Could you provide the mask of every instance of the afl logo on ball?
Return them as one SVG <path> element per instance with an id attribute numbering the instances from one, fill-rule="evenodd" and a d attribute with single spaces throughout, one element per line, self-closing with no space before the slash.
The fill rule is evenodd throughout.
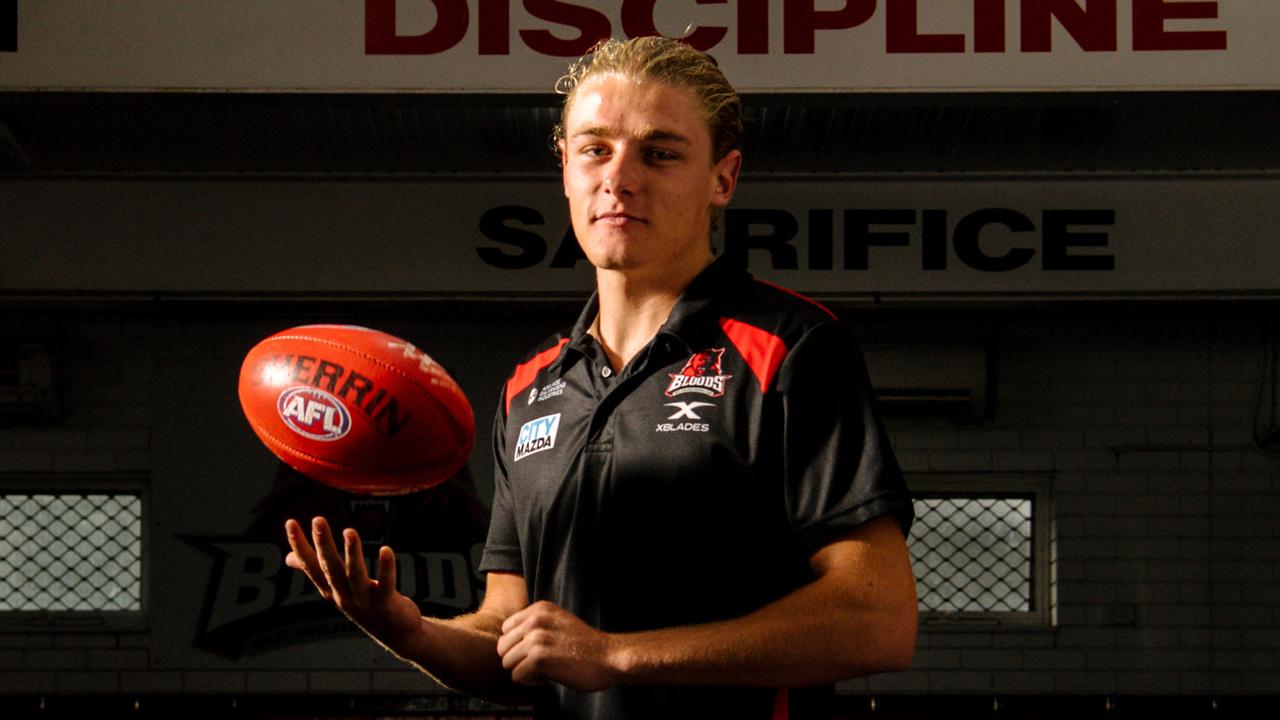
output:
<path id="1" fill-rule="evenodd" d="M 277 404 L 281 418 L 293 431 L 312 440 L 329 441 L 337 440 L 347 434 L 351 426 L 350 414 L 342 403 L 332 395 L 315 387 L 293 387 L 285 390 L 279 397 Z"/>

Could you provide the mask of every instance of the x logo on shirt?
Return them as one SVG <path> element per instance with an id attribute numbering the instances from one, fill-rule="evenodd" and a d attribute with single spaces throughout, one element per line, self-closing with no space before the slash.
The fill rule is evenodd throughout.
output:
<path id="1" fill-rule="evenodd" d="M 693 401 L 691 402 L 679 402 L 665 403 L 665 406 L 674 407 L 678 408 L 677 412 L 670 416 L 669 420 L 687 419 L 700 420 L 700 416 L 694 412 L 697 408 L 714 406 L 714 403 Z"/>

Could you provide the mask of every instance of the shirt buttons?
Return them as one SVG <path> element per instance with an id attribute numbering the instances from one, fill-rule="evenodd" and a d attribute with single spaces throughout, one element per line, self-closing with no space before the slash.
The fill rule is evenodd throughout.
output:
<path id="1" fill-rule="evenodd" d="M 612 376 L 613 372 L 611 368 L 606 366 L 601 369 L 601 374 L 603 378 L 609 378 Z"/>

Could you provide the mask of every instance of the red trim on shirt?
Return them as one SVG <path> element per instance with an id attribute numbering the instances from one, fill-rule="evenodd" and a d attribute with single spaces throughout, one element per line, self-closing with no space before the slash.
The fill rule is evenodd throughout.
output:
<path id="1" fill-rule="evenodd" d="M 785 287 L 774 284 L 757 278 L 753 278 L 754 281 L 775 289 L 812 305 L 831 317 L 834 320 L 838 319 L 837 315 L 827 307 L 810 298 Z"/>
<path id="2" fill-rule="evenodd" d="M 505 392 L 505 412 L 509 415 L 511 402 L 513 398 L 531 386 L 539 371 L 553 363 L 559 355 L 564 345 L 568 343 L 570 339 L 564 338 L 555 346 L 537 354 L 528 361 L 517 366 L 514 372 L 507 382 Z"/>
<path id="3" fill-rule="evenodd" d="M 779 337 L 757 327 L 727 317 L 720 319 L 720 326 L 748 365 L 760 383 L 762 393 L 767 391 L 787 352 L 786 346 Z"/>
<path id="4" fill-rule="evenodd" d="M 789 712 L 788 693 L 787 688 L 778 688 L 776 693 L 774 706 L 772 716 L 772 720 L 789 720 Z"/>

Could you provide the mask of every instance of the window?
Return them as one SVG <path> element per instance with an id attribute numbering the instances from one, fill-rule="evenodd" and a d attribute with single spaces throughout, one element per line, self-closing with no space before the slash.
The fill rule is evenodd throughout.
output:
<path id="1" fill-rule="evenodd" d="M 1048 533 L 1044 482 L 1029 478 L 997 480 L 986 476 L 960 477 L 912 479 L 917 520 L 912 530 L 909 547 L 915 571 L 922 619 L 927 623 L 1049 624 Z"/>
<path id="2" fill-rule="evenodd" d="M 100 482 L 91 487 L 77 482 L 75 491 L 66 489 L 71 482 L 5 479 L 0 487 L 0 616 L 7 625 L 16 623 L 32 627 L 73 625 L 79 628 L 99 626 L 114 628 L 139 623 L 144 605 L 144 492 L 139 482 Z"/>

